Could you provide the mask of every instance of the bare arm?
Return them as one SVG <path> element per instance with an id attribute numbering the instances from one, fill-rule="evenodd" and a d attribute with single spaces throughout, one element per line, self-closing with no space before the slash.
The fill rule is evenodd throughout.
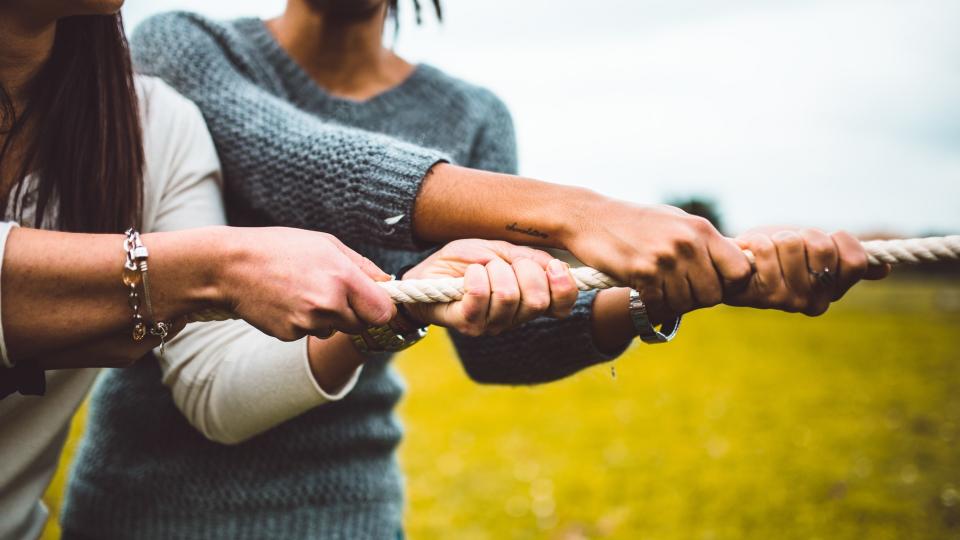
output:
<path id="1" fill-rule="evenodd" d="M 131 313 L 126 300 L 127 291 L 120 281 L 124 254 L 121 235 L 91 235 L 16 228 L 10 232 L 4 255 L 0 287 L 4 336 L 11 359 L 27 358 L 71 346 L 130 328 Z M 197 230 L 178 233 L 160 233 L 143 236 L 150 250 L 151 290 L 158 316 L 164 319 L 171 319 L 215 305 L 220 295 L 214 266 L 207 259 L 222 258 L 214 239 L 223 232 Z"/>
<path id="2" fill-rule="evenodd" d="M 382 324 L 396 312 L 388 296 L 372 280 L 387 276 L 328 234 L 291 229 L 210 227 L 185 231 L 152 233 L 142 237 L 150 250 L 151 288 L 156 316 L 169 321 L 208 307 L 230 309 L 262 331 L 284 340 L 294 340 L 310 333 L 324 334 L 330 329 L 355 330 L 369 324 Z M 131 316 L 119 275 L 123 255 L 120 235 L 92 235 L 21 229 L 11 232 L 4 257 L 0 284 L 3 332 L 10 356 L 15 362 L 129 329 Z M 80 358 L 77 365 L 56 367 L 88 367 Z"/>

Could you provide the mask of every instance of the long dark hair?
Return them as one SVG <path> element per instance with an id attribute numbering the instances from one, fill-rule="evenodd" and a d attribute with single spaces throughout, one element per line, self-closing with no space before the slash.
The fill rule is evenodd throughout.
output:
<path id="1" fill-rule="evenodd" d="M 19 200 L 25 177 L 32 172 L 39 179 L 35 227 L 40 227 L 46 207 L 57 200 L 59 215 L 56 225 L 60 230 L 76 232 L 122 232 L 125 228 L 140 225 L 144 157 L 138 104 L 129 52 L 120 14 L 75 16 L 59 20 L 51 55 L 26 88 L 25 105 L 18 115 L 7 91 L 0 86 L 0 125 L 7 129 L 6 138 L 0 152 L 0 164 L 5 159 L 15 138 L 22 135 L 23 161 L 16 173 L 14 187 L 7 199 Z"/>

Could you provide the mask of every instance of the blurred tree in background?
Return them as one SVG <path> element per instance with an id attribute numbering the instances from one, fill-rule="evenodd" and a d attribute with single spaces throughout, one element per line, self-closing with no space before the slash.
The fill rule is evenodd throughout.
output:
<path id="1" fill-rule="evenodd" d="M 706 218 L 722 233 L 726 234 L 723 227 L 722 216 L 716 201 L 708 197 L 697 196 L 696 195 L 688 197 L 680 197 L 668 199 L 665 204 L 677 207 L 691 214 Z"/>

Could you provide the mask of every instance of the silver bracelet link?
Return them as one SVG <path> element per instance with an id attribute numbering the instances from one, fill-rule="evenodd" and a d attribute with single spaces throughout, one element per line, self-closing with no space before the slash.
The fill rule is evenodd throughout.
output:
<path id="1" fill-rule="evenodd" d="M 133 228 L 126 230 L 123 246 L 125 254 L 125 260 L 122 275 L 122 282 L 128 289 L 128 304 L 133 312 L 133 322 L 132 337 L 134 341 L 139 342 L 143 340 L 147 333 L 160 338 L 160 353 L 162 358 L 165 347 L 165 341 L 170 329 L 170 323 L 155 320 L 150 295 L 148 272 L 148 265 L 149 251 L 143 243 L 138 232 Z"/>

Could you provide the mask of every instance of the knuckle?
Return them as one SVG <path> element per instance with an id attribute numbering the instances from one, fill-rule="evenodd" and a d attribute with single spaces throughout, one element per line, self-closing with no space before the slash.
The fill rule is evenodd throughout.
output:
<path id="1" fill-rule="evenodd" d="M 803 239 L 796 231 L 780 231 L 774 238 L 775 242 L 788 251 L 798 251 L 803 249 Z"/>
<path id="2" fill-rule="evenodd" d="M 656 268 L 660 270 L 672 270 L 676 268 L 677 264 L 677 258 L 676 256 L 677 252 L 673 250 L 661 250 L 656 255 Z"/>
<path id="3" fill-rule="evenodd" d="M 334 260 L 324 271 L 329 282 L 328 287 L 335 287 L 342 288 L 349 282 L 353 274 L 353 273 L 347 266 L 343 260 Z"/>
<path id="4" fill-rule="evenodd" d="M 342 287 L 332 286 L 327 288 L 322 292 L 308 296 L 307 300 L 310 311 L 316 314 L 325 313 L 331 311 L 338 311 L 340 306 L 343 302 L 344 296 Z"/>
<path id="5" fill-rule="evenodd" d="M 476 300 L 480 300 L 488 298 L 490 294 L 488 290 L 477 288 L 468 288 L 465 292 L 465 296 Z"/>
<path id="6" fill-rule="evenodd" d="M 701 216 L 695 216 L 691 215 L 689 219 L 692 228 L 697 232 L 702 234 L 705 233 L 710 233 L 715 229 L 711 222 L 707 219 Z"/>
<path id="7" fill-rule="evenodd" d="M 465 308 L 462 313 L 463 318 L 466 323 L 471 324 L 475 324 L 481 322 L 481 310 L 478 308 Z"/>
<path id="8" fill-rule="evenodd" d="M 500 289 L 493 291 L 492 295 L 495 301 L 508 304 L 513 304 L 518 303 L 520 299 L 520 295 L 519 291 L 511 289 Z"/>
<path id="9" fill-rule="evenodd" d="M 476 325 L 465 322 L 461 322 L 454 325 L 454 329 L 459 333 L 471 337 L 477 337 L 476 329 Z"/>
<path id="10" fill-rule="evenodd" d="M 555 295 L 560 298 L 575 298 L 579 292 L 577 285 L 572 278 L 570 279 L 564 279 L 560 284 L 551 287 Z"/>
<path id="11" fill-rule="evenodd" d="M 827 237 L 818 231 L 814 230 L 806 230 L 804 236 L 806 239 L 806 245 L 809 252 L 813 255 L 821 257 L 827 256 L 832 254 L 834 250 L 833 242 Z"/>
<path id="12" fill-rule="evenodd" d="M 541 313 L 547 310 L 551 305 L 548 297 L 539 295 L 538 296 L 525 298 L 523 302 L 526 307 L 531 311 L 537 313 Z"/>
<path id="13" fill-rule="evenodd" d="M 775 251 L 776 247 L 772 240 L 768 237 L 761 235 L 753 235 L 748 241 L 750 248 L 754 253 L 755 255 L 767 257 L 772 255 Z"/>
<path id="14" fill-rule="evenodd" d="M 672 242 L 673 251 L 681 255 L 688 256 L 693 253 L 700 242 L 703 234 L 700 227 L 694 224 L 694 226 L 684 229 L 673 237 Z"/>
<path id="15" fill-rule="evenodd" d="M 634 281 L 639 282 L 643 282 L 651 280 L 658 274 L 657 265 L 646 258 L 637 258 L 631 262 L 631 276 Z"/>
<path id="16" fill-rule="evenodd" d="M 378 314 L 374 318 L 371 323 L 375 325 L 380 326 L 388 324 L 393 318 L 394 314 L 394 309 L 388 308 L 383 310 Z"/>
<path id="17" fill-rule="evenodd" d="M 730 273 L 729 279 L 735 283 L 742 283 L 748 281 L 754 273 L 749 263 L 745 262 L 736 268 L 732 269 Z"/>
<path id="18" fill-rule="evenodd" d="M 842 253 L 841 260 L 843 267 L 850 270 L 858 276 L 862 276 L 866 271 L 868 267 L 868 260 L 866 252 L 862 248 L 857 250 L 847 250 L 846 252 Z"/>

